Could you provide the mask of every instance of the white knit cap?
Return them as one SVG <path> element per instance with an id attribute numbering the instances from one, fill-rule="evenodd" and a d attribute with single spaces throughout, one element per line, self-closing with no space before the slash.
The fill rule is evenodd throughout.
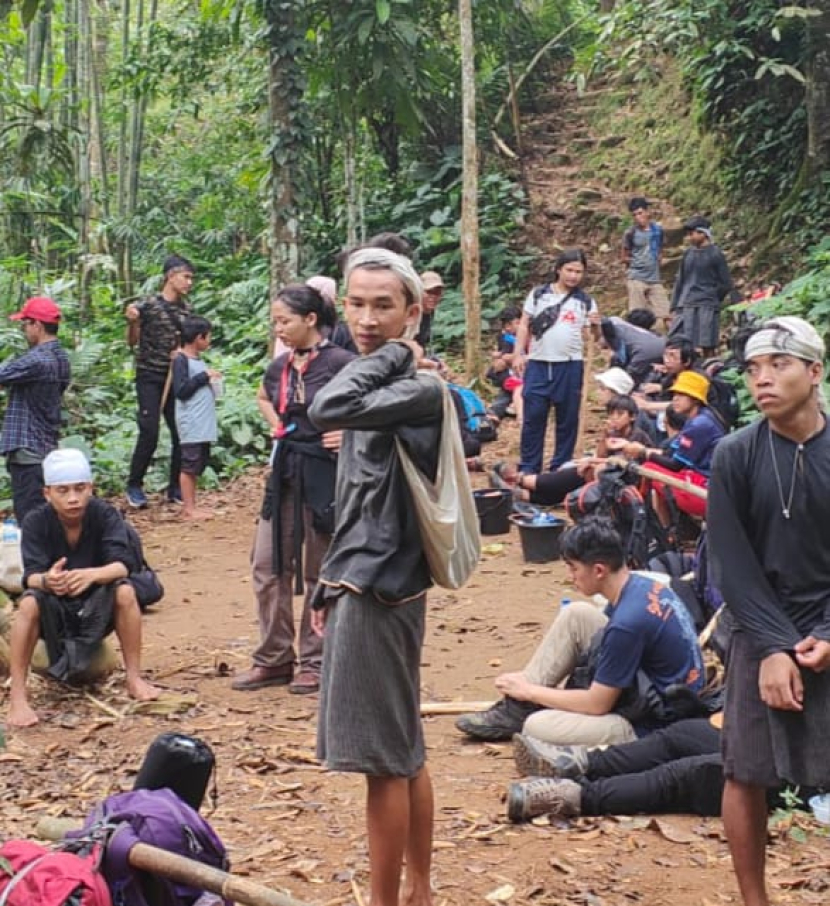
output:
<path id="1" fill-rule="evenodd" d="M 66 448 L 53 451 L 47 455 L 43 462 L 44 485 L 49 486 L 63 484 L 74 484 L 92 481 L 92 474 L 90 464 L 83 452 L 74 448 Z"/>
<path id="2" fill-rule="evenodd" d="M 759 355 L 774 355 L 787 354 L 811 362 L 824 360 L 825 346 L 821 337 L 814 327 L 802 318 L 791 316 L 779 316 L 764 322 L 760 330 L 750 336 L 745 348 L 744 358 L 748 360 Z"/>

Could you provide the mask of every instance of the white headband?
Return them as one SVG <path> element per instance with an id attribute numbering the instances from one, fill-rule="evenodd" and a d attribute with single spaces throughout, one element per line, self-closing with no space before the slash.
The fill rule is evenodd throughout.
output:
<path id="1" fill-rule="evenodd" d="M 819 334 L 806 320 L 793 316 L 780 316 L 764 323 L 759 331 L 750 336 L 745 348 L 744 358 L 748 360 L 756 356 L 788 354 L 809 362 L 822 361 L 825 354 L 825 346 Z"/>

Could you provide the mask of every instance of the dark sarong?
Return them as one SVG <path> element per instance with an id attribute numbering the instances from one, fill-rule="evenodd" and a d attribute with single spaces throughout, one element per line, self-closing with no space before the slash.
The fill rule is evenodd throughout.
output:
<path id="1" fill-rule="evenodd" d="M 114 630 L 114 603 L 116 584 L 105 586 L 95 587 L 82 596 L 75 598 L 60 597 L 41 591 L 31 591 L 38 603 L 40 619 L 40 633 L 45 643 L 49 659 L 48 675 L 61 682 L 70 683 L 83 677 L 101 641 Z"/>
<path id="2" fill-rule="evenodd" d="M 729 656 L 723 735 L 723 757 L 726 776 L 744 784 L 773 788 L 785 783 L 822 788 L 830 788 L 830 760 L 827 756 L 827 746 L 830 739 L 830 673 L 817 674 L 810 670 L 800 670 L 804 686 L 804 709 L 801 713 L 770 708 L 761 701 L 758 685 L 759 659 L 754 656 L 751 644 L 743 632 L 734 632 Z"/>

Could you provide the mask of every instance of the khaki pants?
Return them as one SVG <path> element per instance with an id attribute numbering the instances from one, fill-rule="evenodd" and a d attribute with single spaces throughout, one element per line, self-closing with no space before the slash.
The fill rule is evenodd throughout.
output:
<path id="1" fill-rule="evenodd" d="M 280 509 L 282 544 L 285 568 L 281 576 L 274 576 L 272 562 L 272 522 L 259 518 L 252 555 L 252 583 L 257 602 L 260 642 L 253 654 L 254 665 L 271 668 L 295 664 L 296 660 L 294 647 L 295 631 L 293 607 L 294 564 L 294 507 L 293 494 L 285 491 Z M 304 532 L 303 568 L 305 593 L 298 639 L 300 669 L 319 674 L 322 661 L 323 640 L 312 631 L 310 601 L 316 587 L 321 563 L 328 547 L 329 537 L 316 532 L 312 525 L 312 513 L 309 507 L 303 506 Z"/>
<path id="2" fill-rule="evenodd" d="M 589 649 L 593 636 L 607 624 L 606 616 L 593 605 L 583 602 L 574 602 L 561 611 L 523 672 L 531 683 L 553 687 L 562 684 L 574 670 L 580 658 Z M 633 741 L 636 737 L 633 727 L 627 720 L 614 713 L 598 716 L 581 714 L 555 709 L 545 709 L 531 714 L 524 723 L 523 733 L 555 745 L 607 745 Z"/>
<path id="3" fill-rule="evenodd" d="M 627 280 L 628 296 L 628 312 L 640 308 L 645 308 L 653 312 L 658 319 L 668 319 L 670 316 L 668 296 L 662 284 L 658 283 L 647 283 L 637 280 Z"/>

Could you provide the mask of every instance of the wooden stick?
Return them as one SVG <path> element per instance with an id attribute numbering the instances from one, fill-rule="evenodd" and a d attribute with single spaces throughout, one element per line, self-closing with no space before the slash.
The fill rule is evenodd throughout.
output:
<path id="1" fill-rule="evenodd" d="M 707 490 L 694 485 L 682 479 L 661 473 L 652 472 L 642 466 L 621 457 L 608 457 L 608 463 L 629 468 L 640 476 L 648 480 L 661 483 L 688 493 L 703 500 L 707 499 Z"/>
<path id="2" fill-rule="evenodd" d="M 144 843 L 137 843 L 130 850 L 128 860 L 132 867 L 181 883 L 216 894 L 245 906 L 306 906 L 306 904 L 286 894 L 221 870 Z M 37 825 L 36 834 L 42 839 L 61 841 L 69 831 L 77 829 L 77 820 L 63 818 L 43 818 Z"/>
<path id="3" fill-rule="evenodd" d="M 422 702 L 420 706 L 421 716 L 454 715 L 458 715 L 474 711 L 482 711 L 487 710 L 494 705 L 493 701 L 455 701 L 451 702 Z"/>
<path id="4" fill-rule="evenodd" d="M 196 888 L 214 893 L 244 906 L 307 906 L 285 893 L 278 892 L 259 884 L 218 869 L 143 843 L 137 843 L 129 851 L 129 862 L 131 866 Z"/>
<path id="5" fill-rule="evenodd" d="M 583 363 L 583 377 L 577 438 L 575 445 L 575 450 L 582 454 L 584 453 L 583 447 L 585 431 L 587 424 L 587 402 L 589 393 L 591 369 L 593 365 L 594 349 L 594 341 L 592 332 L 589 328 Z"/>
<path id="6" fill-rule="evenodd" d="M 705 647 L 715 630 L 721 614 L 723 607 L 720 607 L 714 614 L 701 632 L 698 639 L 699 645 L 701 648 Z"/>

